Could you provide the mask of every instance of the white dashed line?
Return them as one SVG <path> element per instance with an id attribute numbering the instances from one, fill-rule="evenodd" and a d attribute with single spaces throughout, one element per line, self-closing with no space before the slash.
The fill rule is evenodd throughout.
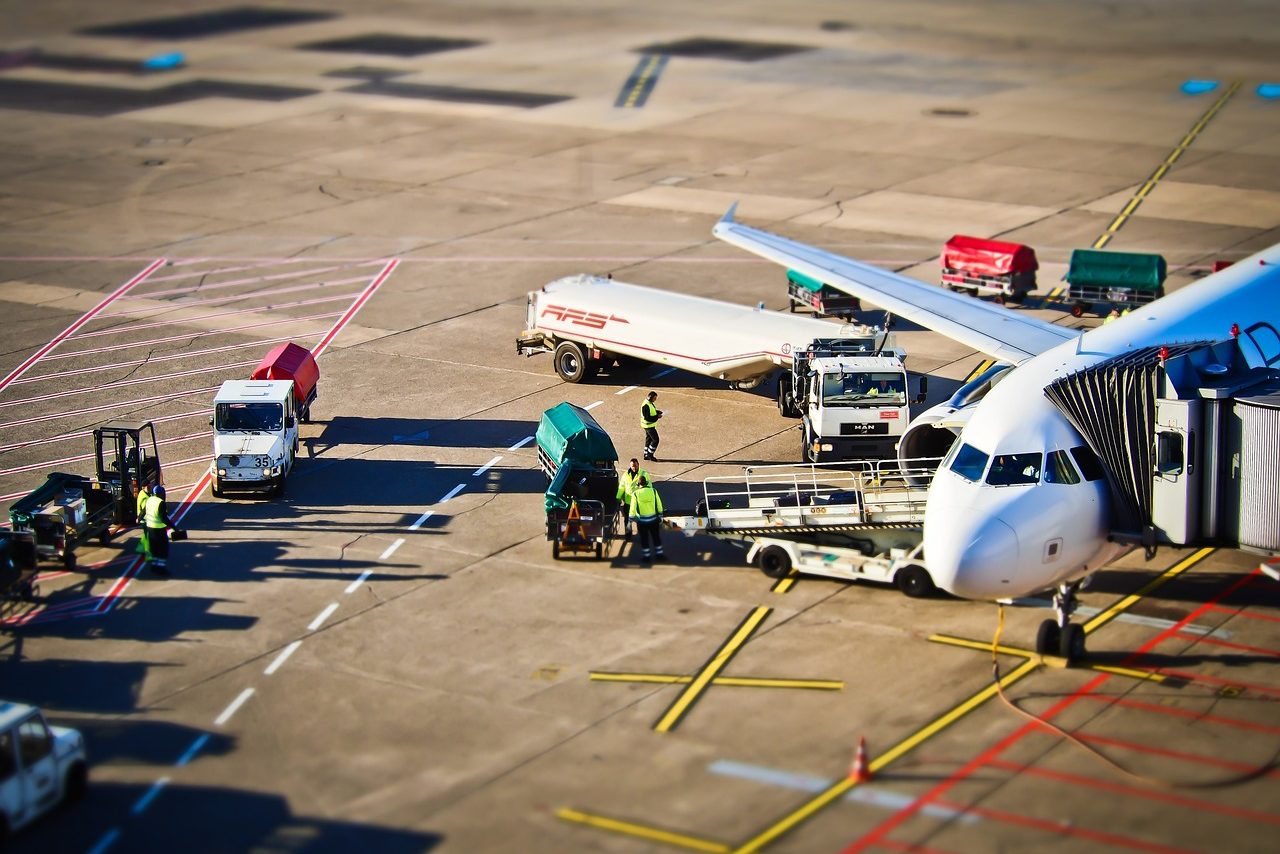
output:
<path id="1" fill-rule="evenodd" d="M 87 854 L 102 854 L 114 844 L 121 834 L 120 828 L 113 828 L 106 833 L 92 849 Z"/>
<path id="2" fill-rule="evenodd" d="M 507 449 L 509 451 L 515 451 L 532 441 L 536 437 L 532 436 L 528 436 L 526 437 Z"/>
<path id="3" fill-rule="evenodd" d="M 284 648 L 264 671 L 264 675 L 271 675 L 275 673 L 301 645 L 303 641 L 299 640 L 293 642 Z"/>
<path id="4" fill-rule="evenodd" d="M 205 733 L 198 737 L 183 755 L 179 759 L 175 764 L 175 767 L 184 767 L 194 758 L 210 739 L 210 733 Z"/>
<path id="5" fill-rule="evenodd" d="M 355 580 L 343 591 L 347 594 L 352 593 L 359 588 L 364 581 L 371 575 L 372 571 L 371 569 L 367 569 L 361 573 L 359 577 Z"/>
<path id="6" fill-rule="evenodd" d="M 239 694 L 219 716 L 215 719 L 214 724 L 217 726 L 221 726 L 228 722 L 245 702 L 254 694 L 255 688 L 247 688 Z"/>
<path id="7" fill-rule="evenodd" d="M 339 606 L 339 603 L 335 602 L 327 606 L 307 627 L 309 631 L 315 631 L 328 619 Z"/>
<path id="8" fill-rule="evenodd" d="M 632 385 L 615 392 L 615 395 L 622 395 L 630 392 L 637 389 L 638 386 Z"/>
<path id="9" fill-rule="evenodd" d="M 398 538 L 379 556 L 378 560 L 385 560 L 391 556 L 406 540 L 403 538 Z"/>
<path id="10" fill-rule="evenodd" d="M 442 504 L 448 502 L 459 493 L 466 488 L 466 483 L 460 483 L 453 488 L 450 492 L 436 502 L 438 504 Z"/>
<path id="11" fill-rule="evenodd" d="M 603 403 L 603 401 L 597 401 L 582 408 L 585 410 L 588 411 L 597 407 Z"/>
<path id="12" fill-rule="evenodd" d="M 493 458 L 472 473 L 473 478 L 482 474 L 498 462 L 504 458 L 500 455 Z"/>
<path id="13" fill-rule="evenodd" d="M 417 530 L 428 520 L 433 516 L 433 511 L 426 511 L 411 525 L 409 526 L 409 530 Z"/>
<path id="14" fill-rule="evenodd" d="M 148 790 L 134 805 L 131 810 L 132 815 L 141 815 L 150 805 L 170 781 L 170 777 L 162 777 L 153 784 Z"/>

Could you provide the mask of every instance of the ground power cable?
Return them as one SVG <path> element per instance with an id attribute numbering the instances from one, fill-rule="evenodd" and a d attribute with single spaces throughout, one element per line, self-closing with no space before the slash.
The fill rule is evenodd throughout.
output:
<path id="1" fill-rule="evenodd" d="M 1048 720 L 1022 708 L 1012 701 L 1005 693 L 1002 686 L 997 650 L 1004 626 L 1004 604 L 998 604 L 998 621 L 992 644 L 992 675 L 998 695 L 1005 705 L 1019 715 L 1046 729 L 1079 748 L 1093 758 L 1123 775 L 1144 785 L 1166 790 L 1187 789 L 1208 789 L 1240 784 L 1266 775 L 1280 764 L 1280 746 L 1267 762 L 1232 777 L 1206 781 L 1182 781 L 1142 774 L 1127 767 L 1122 763 L 1086 743 L 1078 737 Z M 1046 661 L 1042 655 L 1039 661 L 1043 667 Z"/>

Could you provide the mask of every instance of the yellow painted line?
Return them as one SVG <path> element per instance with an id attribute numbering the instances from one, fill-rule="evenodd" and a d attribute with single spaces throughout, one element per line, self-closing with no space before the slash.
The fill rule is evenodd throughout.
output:
<path id="1" fill-rule="evenodd" d="M 710 659 L 689 685 L 654 725 L 654 729 L 659 732 L 667 732 L 674 728 L 718 672 L 726 666 L 739 649 L 773 609 L 766 606 L 757 606 L 743 621 L 730 637 Z"/>
<path id="2" fill-rule="evenodd" d="M 767 677 L 730 677 L 720 676 L 711 680 L 712 685 L 721 686 L 744 687 L 787 688 L 825 690 L 843 690 L 845 683 L 841 680 L 798 679 Z M 690 684 L 694 677 L 687 675 L 647 673 L 619 673 L 595 671 L 589 673 L 591 681 L 663 684 Z"/>
<path id="3" fill-rule="evenodd" d="M 1161 164 L 1139 189 L 1093 244 L 1092 249 L 1102 249 L 1131 216 L 1136 209 L 1154 189 L 1156 185 L 1189 147 L 1207 124 L 1237 92 L 1241 85 L 1241 81 L 1233 81 L 1220 97 L 1215 101 L 1167 156 Z"/>
<path id="4" fill-rule="evenodd" d="M 798 574 L 794 566 L 785 577 L 777 581 L 771 589 L 772 593 L 785 594 L 795 584 Z"/>
<path id="5" fill-rule="evenodd" d="M 1148 681 L 1163 683 L 1168 679 L 1165 675 L 1152 672 L 1090 663 L 1086 660 L 1077 662 L 1074 669 L 1084 669 Z M 1031 650 L 1000 645 L 995 648 L 999 654 L 1014 655 L 1052 666 L 1067 666 L 1067 661 L 1056 656 L 1043 656 Z M 993 646 L 989 643 L 935 633 L 927 639 L 933 642 L 989 653 Z"/>
<path id="6" fill-rule="evenodd" d="M 560 808 L 555 814 L 560 819 L 642 839 L 659 842 L 689 850 L 718 854 L 730 851 L 730 845 L 689 835 L 660 829 L 598 815 L 590 814 L 569 808 Z"/>
<path id="7" fill-rule="evenodd" d="M 1174 565 L 1133 594 L 1126 597 L 1116 604 L 1096 615 L 1083 625 L 1084 633 L 1090 634 L 1117 617 L 1154 590 L 1201 562 L 1216 550 L 1212 548 L 1203 548 Z"/>
<path id="8" fill-rule="evenodd" d="M 874 774 L 917 747 L 925 741 L 997 695 L 996 683 L 992 683 L 868 763 L 868 770 Z M 758 851 L 842 796 L 858 783 L 853 779 L 845 778 L 831 786 L 733 851 L 736 854 Z M 1038 662 L 1027 661 L 1000 679 L 1000 686 L 1006 687 L 1026 677 L 1040 666 Z"/>
<path id="9" fill-rule="evenodd" d="M 632 107 L 642 92 L 647 81 L 651 77 L 659 62 L 659 54 L 654 54 L 649 57 L 649 61 L 636 82 L 628 96 L 625 106 Z"/>
<path id="10" fill-rule="evenodd" d="M 991 359 L 985 359 L 977 365 L 965 379 L 964 382 L 970 382 L 993 365 L 995 364 L 995 360 Z"/>

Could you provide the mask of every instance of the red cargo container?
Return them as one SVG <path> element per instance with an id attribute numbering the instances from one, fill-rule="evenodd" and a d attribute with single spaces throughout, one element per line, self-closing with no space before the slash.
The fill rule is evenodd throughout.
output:
<path id="1" fill-rule="evenodd" d="M 967 291 L 975 295 L 982 293 L 996 294 L 998 303 L 1007 300 L 1022 301 L 1036 286 L 1037 259 L 1033 249 L 1025 245 L 956 234 L 944 245 L 941 261 L 943 286 L 958 291 Z"/>
<path id="2" fill-rule="evenodd" d="M 250 380 L 292 380 L 300 420 L 307 423 L 310 419 L 310 405 L 316 399 L 319 374 L 318 366 L 310 351 L 294 343 L 282 343 L 268 352 L 251 374 Z"/>

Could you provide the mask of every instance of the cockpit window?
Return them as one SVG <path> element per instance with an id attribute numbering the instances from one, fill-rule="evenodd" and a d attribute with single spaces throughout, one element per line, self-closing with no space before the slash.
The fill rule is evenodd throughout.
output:
<path id="1" fill-rule="evenodd" d="M 969 481 L 976 482 L 980 480 L 987 464 L 988 455 L 968 444 L 962 444 L 954 455 L 950 465 L 950 470 Z"/>
<path id="2" fill-rule="evenodd" d="M 1103 479 L 1105 475 L 1102 465 L 1096 454 L 1087 446 L 1080 446 L 1071 449 L 1071 454 L 1083 475 L 1085 480 L 1090 482 Z"/>
<path id="3" fill-rule="evenodd" d="M 1043 456 L 1038 453 L 1001 454 L 994 457 L 986 482 L 991 485 L 1004 486 L 1037 483 L 1040 479 Z"/>
<path id="4" fill-rule="evenodd" d="M 1072 464 L 1068 453 L 1063 450 L 1054 450 L 1047 455 L 1044 479 L 1046 483 L 1071 484 L 1078 484 L 1082 480 Z"/>

